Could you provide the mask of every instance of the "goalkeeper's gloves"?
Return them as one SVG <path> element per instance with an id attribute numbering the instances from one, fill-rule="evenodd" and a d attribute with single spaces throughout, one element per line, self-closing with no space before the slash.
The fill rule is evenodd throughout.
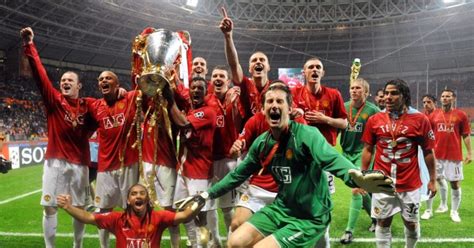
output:
<path id="1" fill-rule="evenodd" d="M 174 204 L 177 208 L 177 211 L 184 211 L 186 208 L 191 207 L 191 210 L 194 211 L 199 208 L 199 209 L 203 207 L 205 205 L 206 201 L 209 197 L 209 194 L 206 192 L 202 192 L 202 193 L 192 196 L 176 201 Z"/>
<path id="2" fill-rule="evenodd" d="M 357 185 L 358 187 L 362 188 L 368 192 L 373 193 L 380 193 L 393 194 L 395 190 L 393 184 L 393 180 L 389 177 L 384 175 L 383 172 L 375 170 L 366 171 L 362 171 L 353 169 L 350 169 L 349 172 L 353 180 Z"/>

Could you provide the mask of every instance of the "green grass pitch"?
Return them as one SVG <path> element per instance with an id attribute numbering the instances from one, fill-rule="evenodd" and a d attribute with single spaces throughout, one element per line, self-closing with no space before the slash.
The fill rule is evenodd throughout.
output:
<path id="1" fill-rule="evenodd" d="M 42 166 L 34 166 L 11 171 L 7 174 L 0 174 L 0 223 L 0 247 L 44 247 L 42 236 L 42 209 L 39 203 L 41 195 L 39 191 L 41 183 Z M 474 162 L 464 167 L 465 179 L 462 183 L 462 203 L 459 211 L 462 223 L 455 223 L 450 220 L 449 213 L 437 214 L 430 221 L 421 220 L 421 239 L 417 247 L 474 247 L 474 218 Z M 330 229 L 331 247 L 346 247 L 339 243 L 339 239 L 344 231 L 346 225 L 350 198 L 350 189 L 337 179 L 336 184 L 336 192 L 333 197 L 334 203 L 333 218 Z M 374 234 L 367 231 L 370 221 L 366 213 L 362 211 L 354 233 L 356 240 L 347 247 L 375 247 Z M 58 235 L 56 239 L 57 247 L 72 247 L 71 218 L 60 209 L 58 224 Z M 395 215 L 392 227 L 394 239 L 393 247 L 404 247 L 403 236 L 403 226 L 400 215 Z M 84 238 L 84 247 L 99 247 L 98 239 L 92 235 L 97 235 L 97 229 L 93 226 L 88 226 L 85 234 L 93 236 Z M 169 247 L 168 233 L 165 232 L 161 247 Z M 434 203 L 434 208 L 438 207 L 439 197 L 438 195 Z M 225 234 L 225 227 L 221 224 L 221 235 Z M 182 228 L 181 236 L 185 234 Z M 19 196 L 23 196 L 16 199 L 12 199 Z M 421 212 L 425 210 L 423 205 Z"/>

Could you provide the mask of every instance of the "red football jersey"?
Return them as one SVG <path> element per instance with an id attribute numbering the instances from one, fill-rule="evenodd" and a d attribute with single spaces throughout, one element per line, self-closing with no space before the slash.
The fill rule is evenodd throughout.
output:
<path id="1" fill-rule="evenodd" d="M 294 102 L 294 107 L 303 109 L 304 112 L 309 111 L 317 111 L 321 112 L 327 116 L 334 118 L 340 118 L 345 119 L 347 118 L 347 114 L 341 94 L 338 90 L 323 86 L 322 85 L 319 92 L 315 95 L 310 92 L 305 85 L 301 87 L 296 87 L 292 89 L 293 100 Z M 332 147 L 336 145 L 338 129 L 326 124 L 307 124 L 317 127 Z"/>
<path id="2" fill-rule="evenodd" d="M 241 83 L 238 85 L 241 89 L 240 101 L 245 111 L 246 118 L 250 118 L 250 117 L 258 112 L 262 109 L 261 99 L 263 94 L 268 88 L 270 84 L 270 80 L 265 84 L 263 89 L 260 92 L 252 81 L 248 78 L 244 76 Z"/>
<path id="3" fill-rule="evenodd" d="M 213 139 L 216 126 L 216 114 L 214 108 L 207 106 L 190 110 L 187 116 L 187 120 L 191 123 L 192 128 L 186 136 L 189 136 L 184 144 L 186 152 L 185 162 L 182 165 L 182 175 L 194 179 L 211 179 L 213 175 L 212 167 L 213 161 L 212 157 Z"/>
<path id="4" fill-rule="evenodd" d="M 165 228 L 173 225 L 175 213 L 167 210 L 152 211 L 151 220 L 146 220 L 142 226 L 138 217 L 133 214 L 129 218 L 122 212 L 98 213 L 94 214 L 97 225 L 100 229 L 106 229 L 115 235 L 116 239 L 116 248 L 127 248 L 132 247 L 141 248 L 145 242 L 149 242 L 147 247 L 160 247 L 160 245 L 162 234 Z"/>
<path id="5" fill-rule="evenodd" d="M 144 162 L 146 162 L 157 165 L 160 165 L 172 168 L 176 168 L 177 162 L 175 147 L 166 129 L 165 124 L 165 117 L 161 114 L 157 114 L 154 127 L 150 127 L 151 117 L 154 110 L 154 106 L 150 109 L 150 113 L 144 123 L 143 134 L 142 156 Z M 173 121 L 169 118 L 170 124 Z"/>
<path id="6" fill-rule="evenodd" d="M 374 170 L 381 170 L 387 175 L 392 177 L 395 182 L 395 187 L 397 192 L 405 192 L 417 189 L 422 185 L 418 163 L 418 145 L 426 150 L 434 148 L 434 135 L 427 117 L 423 114 L 412 108 L 410 108 L 407 113 L 401 115 L 399 119 L 391 122 L 385 111 L 381 112 L 369 117 L 363 134 L 362 141 L 368 144 L 376 147 L 375 151 Z M 396 146 L 392 147 L 392 133 L 395 137 L 396 141 Z"/>
<path id="7" fill-rule="evenodd" d="M 92 103 L 90 108 L 93 116 L 98 123 L 99 156 L 98 161 L 99 164 L 98 171 L 101 172 L 119 169 L 121 165 L 120 157 L 124 159 L 124 166 L 128 166 L 134 163 L 138 162 L 138 148 L 132 148 L 132 146 L 137 140 L 136 127 L 132 125 L 136 110 L 136 105 L 135 100 L 137 91 L 130 91 L 122 98 L 118 100 L 110 107 L 103 98 Z M 130 137 L 127 137 L 130 130 Z"/>
<path id="8" fill-rule="evenodd" d="M 207 105 L 214 108 L 216 113 L 216 128 L 213 141 L 213 157 L 214 161 L 223 159 L 230 156 L 228 152 L 237 138 L 240 130 L 243 117 L 240 110 L 240 102 L 238 97 L 231 103 L 231 95 L 227 93 L 222 103 L 217 96 L 213 95 L 209 95 L 209 98 L 207 102 Z"/>
<path id="9" fill-rule="evenodd" d="M 61 159 L 79 165 L 90 165 L 90 156 L 89 143 L 88 139 L 92 134 L 96 127 L 95 123 L 88 111 L 88 103 L 95 101 L 95 99 L 87 98 L 72 99 L 66 98 L 56 89 L 53 86 L 41 61 L 35 45 L 32 43 L 24 46 L 24 52 L 28 59 L 37 85 L 41 94 L 46 108 L 45 111 L 47 119 L 48 135 L 48 141 L 45 159 Z"/>
<path id="10" fill-rule="evenodd" d="M 441 109 L 436 109 L 430 116 L 430 122 L 435 134 L 435 147 L 434 149 L 436 158 L 446 160 L 462 161 L 462 143 L 461 145 L 462 135 L 470 135 L 470 124 L 466 113 L 457 109 L 453 109 L 446 113 Z"/>

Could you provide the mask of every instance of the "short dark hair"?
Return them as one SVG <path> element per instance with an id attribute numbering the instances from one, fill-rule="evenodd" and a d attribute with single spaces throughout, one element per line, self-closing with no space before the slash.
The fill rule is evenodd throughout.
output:
<path id="1" fill-rule="evenodd" d="M 433 103 L 436 103 L 437 101 L 436 97 L 434 95 L 428 94 L 426 94 L 422 96 L 422 99 L 426 97 L 426 98 L 430 99 Z"/>
<path id="2" fill-rule="evenodd" d="M 289 87 L 284 81 L 280 80 L 275 80 L 271 82 L 269 86 L 265 92 L 263 92 L 262 102 L 262 106 L 264 105 L 266 98 L 266 93 L 271 90 L 280 90 L 285 92 L 286 94 L 286 99 L 290 107 L 292 106 L 292 96 L 291 91 Z"/>
<path id="3" fill-rule="evenodd" d="M 446 87 L 446 88 L 442 90 L 441 94 L 444 92 L 451 92 L 454 98 L 455 96 L 456 98 L 456 92 L 455 94 L 454 90 L 450 89 Z"/>
<path id="4" fill-rule="evenodd" d="M 408 85 L 404 80 L 400 79 L 395 79 L 387 82 L 384 87 L 384 93 L 388 85 L 394 85 L 399 91 L 402 95 L 404 100 L 405 106 L 407 107 L 411 106 L 411 101 L 410 90 Z"/>
<path id="5" fill-rule="evenodd" d="M 62 75 L 66 74 L 67 73 L 75 74 L 77 76 L 78 82 L 82 82 L 81 81 L 79 73 L 76 73 L 78 72 L 67 70 L 69 71 L 65 71 Z"/>
<path id="6" fill-rule="evenodd" d="M 305 63 L 303 65 L 303 69 L 306 69 L 304 68 L 306 64 L 308 61 L 317 60 L 321 62 L 322 64 L 322 61 L 320 57 L 314 56 L 312 57 L 311 57 L 305 61 Z"/>
<path id="7" fill-rule="evenodd" d="M 228 66 L 224 65 L 216 65 L 212 70 L 212 71 L 217 70 L 222 70 L 226 71 L 229 79 L 232 79 L 232 76 Z M 212 72 L 211 73 L 212 75 Z"/>

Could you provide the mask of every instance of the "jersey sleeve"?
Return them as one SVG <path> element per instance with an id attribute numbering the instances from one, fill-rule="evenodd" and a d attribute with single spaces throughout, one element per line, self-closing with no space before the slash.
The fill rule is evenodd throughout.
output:
<path id="1" fill-rule="evenodd" d="M 173 225 L 176 213 L 171 211 L 165 210 L 160 210 L 155 212 L 158 216 L 160 221 L 159 222 L 160 225 L 166 227 L 172 226 Z"/>
<path id="2" fill-rule="evenodd" d="M 346 119 L 347 117 L 347 113 L 345 108 L 343 99 L 341 94 L 338 90 L 334 90 L 338 93 L 337 94 L 335 97 L 334 106 L 333 105 L 334 109 L 333 118 L 339 118 Z"/>
<path id="3" fill-rule="evenodd" d="M 361 139 L 363 142 L 369 145 L 375 145 L 376 141 L 374 133 L 372 131 L 374 119 L 374 116 L 370 116 L 366 124 L 366 126 L 363 132 L 363 135 Z"/>
<path id="4" fill-rule="evenodd" d="M 246 147 L 244 147 L 244 150 L 248 150 L 248 148 L 257 137 L 257 135 L 256 131 L 257 131 L 256 119 L 257 118 L 253 117 L 246 122 L 244 127 L 242 131 L 239 135 L 239 138 L 237 139 L 245 141 Z"/>
<path id="5" fill-rule="evenodd" d="M 187 116 L 187 120 L 188 120 L 195 130 L 198 130 L 209 125 L 212 125 L 215 121 L 216 117 L 216 113 L 212 107 L 206 107 L 208 108 L 203 108 L 200 110 L 190 114 Z"/>
<path id="6" fill-rule="evenodd" d="M 421 143 L 421 147 L 425 150 L 433 149 L 435 144 L 435 138 L 434 133 L 431 126 L 430 122 L 426 116 L 424 114 L 423 117 L 421 121 L 421 128 L 423 136 L 423 140 Z"/>
<path id="7" fill-rule="evenodd" d="M 470 123 L 468 119 L 468 117 L 466 113 L 460 111 L 459 114 L 460 112 L 459 116 L 461 120 L 460 123 L 460 132 L 459 132 L 462 136 L 466 136 L 470 135 L 471 132 Z"/>
<path id="8" fill-rule="evenodd" d="M 46 106 L 52 106 L 54 100 L 59 93 L 53 86 L 41 61 L 36 47 L 33 43 L 28 43 L 30 44 L 24 45 L 24 53 L 27 57 L 36 83 L 40 91 Z"/>
<path id="9" fill-rule="evenodd" d="M 303 141 L 303 149 L 309 153 L 308 156 L 311 156 L 317 164 L 321 166 L 322 169 L 329 172 L 344 181 L 344 183 L 350 187 L 357 187 L 357 185 L 353 182 L 351 177 L 348 173 L 349 169 L 357 169 L 353 164 L 338 152 L 326 141 L 325 137 L 321 134 L 317 128 L 310 126 L 302 126 L 306 130 L 303 132 L 305 137 L 301 137 Z"/>
<path id="10" fill-rule="evenodd" d="M 258 153 L 259 147 L 265 133 L 258 137 L 258 139 L 252 144 L 246 157 L 236 168 L 229 173 L 221 180 L 215 184 L 210 188 L 208 192 L 211 199 L 217 198 L 223 195 L 241 184 L 255 172 L 256 172 L 262 168 L 259 161 L 258 157 Z"/>
<path id="11" fill-rule="evenodd" d="M 115 234 L 115 229 L 120 218 L 122 214 L 123 213 L 117 212 L 110 212 L 106 213 L 95 213 L 94 215 L 96 223 L 98 228 L 108 230 Z"/>

